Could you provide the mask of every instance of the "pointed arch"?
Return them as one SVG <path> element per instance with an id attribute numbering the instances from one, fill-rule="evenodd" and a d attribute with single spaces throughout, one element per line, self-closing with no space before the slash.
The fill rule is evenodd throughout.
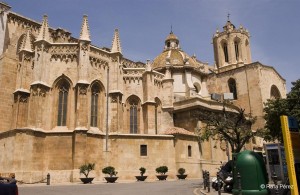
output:
<path id="1" fill-rule="evenodd" d="M 270 95 L 270 99 L 277 99 L 281 98 L 281 95 L 279 89 L 278 90 L 277 86 L 273 85 L 271 86 Z"/>
<path id="2" fill-rule="evenodd" d="M 230 93 L 233 93 L 233 98 L 236 99 L 237 99 L 237 93 L 236 80 L 232 78 L 231 77 L 228 81 L 228 85 Z"/>
<path id="3" fill-rule="evenodd" d="M 140 132 L 140 128 L 141 112 L 140 114 L 141 108 L 141 101 L 139 97 L 135 95 L 132 95 L 128 97 L 126 102 L 127 112 L 128 129 L 130 134 L 136 134 Z"/>
<path id="4" fill-rule="evenodd" d="M 70 83 L 65 79 L 61 79 L 57 84 L 56 89 L 57 87 L 58 96 L 58 100 L 57 106 L 58 104 L 57 113 L 57 126 L 66 126 L 67 118 L 68 100 L 70 87 Z"/>
<path id="5" fill-rule="evenodd" d="M 223 50 L 224 62 L 228 63 L 229 61 L 228 45 L 228 44 L 226 40 L 222 40 L 221 42 L 222 50 Z"/>
<path id="6" fill-rule="evenodd" d="M 240 58 L 241 54 L 241 42 L 240 38 L 236 37 L 234 40 L 234 44 L 235 54 L 235 60 L 238 62 L 239 61 L 241 57 Z"/>
<path id="7" fill-rule="evenodd" d="M 72 82 L 67 76 L 63 75 L 59 77 L 54 81 L 52 90 L 53 92 L 53 98 L 54 98 L 53 102 L 54 102 L 53 106 L 54 110 L 53 115 L 53 127 L 58 126 L 69 126 L 69 116 L 71 105 L 71 101 L 70 101 L 72 94 Z"/>
<path id="8" fill-rule="evenodd" d="M 96 127 L 100 129 L 103 129 L 103 122 L 104 121 L 100 120 L 104 118 L 104 109 L 105 89 L 103 85 L 100 81 L 96 80 L 92 82 L 90 86 L 90 126 L 92 127 Z"/>

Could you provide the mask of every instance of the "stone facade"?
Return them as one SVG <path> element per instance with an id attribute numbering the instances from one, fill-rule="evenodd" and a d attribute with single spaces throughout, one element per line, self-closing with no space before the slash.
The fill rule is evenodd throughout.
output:
<path id="1" fill-rule="evenodd" d="M 131 61 L 123 56 L 118 29 L 115 30 L 111 48 L 102 48 L 92 45 L 87 16 L 83 16 L 80 38 L 71 37 L 71 33 L 59 28 L 55 29 L 48 26 L 48 17 L 44 16 L 41 24 L 11 11 L 8 5 L 0 3 L 1 18 L 0 39 L 0 156 L 0 172 L 14 172 L 19 180 L 30 182 L 41 180 L 49 173 L 53 182 L 78 181 L 80 177 L 78 167 L 87 162 L 95 162 L 97 169 L 91 173 L 98 181 L 103 179 L 102 168 L 109 165 L 113 166 L 118 170 L 120 179 L 132 179 L 139 174 L 138 168 L 144 166 L 150 179 L 155 179 L 155 168 L 162 165 L 169 166 L 169 178 L 175 178 L 178 168 L 184 167 L 191 178 L 201 177 L 201 170 L 206 169 L 215 173 L 220 161 L 226 161 L 226 144 L 211 140 L 200 144 L 194 132 L 199 125 L 205 125 L 192 114 L 203 109 L 213 112 L 223 111 L 223 104 L 211 99 L 211 94 L 233 93 L 233 105 L 225 105 L 226 111 L 234 111 L 239 107 L 245 108 L 247 112 L 259 117 L 256 127 L 263 127 L 263 102 L 272 97 L 285 97 L 285 81 L 273 68 L 251 60 L 249 32 L 241 26 L 238 30 L 229 20 L 225 25 L 223 32 L 216 32 L 213 39 L 216 65 L 212 66 L 186 54 L 180 47 L 179 40 L 172 31 L 166 38 L 164 50 L 154 60 L 144 63 Z M 262 143 L 256 143 L 257 149 Z"/>

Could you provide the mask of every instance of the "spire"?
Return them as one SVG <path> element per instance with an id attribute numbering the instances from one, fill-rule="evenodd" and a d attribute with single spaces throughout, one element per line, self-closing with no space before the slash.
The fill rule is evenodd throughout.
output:
<path id="1" fill-rule="evenodd" d="M 112 47 L 111 52 L 114 53 L 118 52 L 122 54 L 121 44 L 120 42 L 119 33 L 118 29 L 115 29 L 114 34 L 112 45 Z"/>
<path id="2" fill-rule="evenodd" d="M 90 38 L 90 34 L 88 22 L 88 18 L 87 15 L 84 15 L 83 18 L 83 20 L 81 28 L 80 37 L 79 39 L 85 41 L 91 41 Z"/>
<path id="3" fill-rule="evenodd" d="M 30 29 L 28 29 L 25 36 L 24 36 L 20 49 L 20 51 L 24 51 L 33 52 L 32 49 L 31 37 L 31 33 Z"/>
<path id="4" fill-rule="evenodd" d="M 38 41 L 43 40 L 48 41 L 50 40 L 49 29 L 48 23 L 48 19 L 47 15 L 44 15 L 43 17 L 42 26 L 41 26 L 39 34 L 36 41 Z"/>

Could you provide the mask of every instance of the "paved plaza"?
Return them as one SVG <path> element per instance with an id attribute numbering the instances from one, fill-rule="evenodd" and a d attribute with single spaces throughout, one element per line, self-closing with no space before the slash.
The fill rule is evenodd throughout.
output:
<path id="1" fill-rule="evenodd" d="M 188 180 L 152 181 L 140 182 L 130 181 L 132 182 L 125 181 L 121 181 L 117 183 L 112 183 L 96 182 L 92 184 L 73 183 L 57 184 L 48 186 L 45 184 L 19 185 L 19 195 L 36 195 L 34 194 L 42 195 L 105 195 L 141 195 L 139 194 L 148 195 L 187 195 L 202 195 L 201 191 L 203 190 L 202 181 L 203 180 L 197 179 L 194 180 Z M 214 192 L 209 194 L 215 194 Z"/>

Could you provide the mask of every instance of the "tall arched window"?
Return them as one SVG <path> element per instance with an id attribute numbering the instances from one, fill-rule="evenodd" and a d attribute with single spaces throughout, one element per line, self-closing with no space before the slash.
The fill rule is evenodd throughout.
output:
<path id="1" fill-rule="evenodd" d="M 64 80 L 60 82 L 58 86 L 58 109 L 57 122 L 57 126 L 66 126 L 67 114 L 67 110 L 68 98 L 70 85 L 69 84 L 67 81 Z"/>
<path id="2" fill-rule="evenodd" d="M 139 97 L 135 95 L 131 95 L 126 101 L 127 112 L 126 113 L 126 120 L 124 120 L 126 127 L 127 132 L 134 134 L 140 133 L 141 129 L 141 107 L 141 102 Z"/>
<path id="3" fill-rule="evenodd" d="M 229 61 L 228 52 L 228 48 L 227 43 L 223 43 L 223 49 L 225 61 L 226 62 L 228 63 Z"/>
<path id="4" fill-rule="evenodd" d="M 137 108 L 137 104 L 133 103 L 130 106 L 130 133 L 135 134 L 137 133 L 137 123 L 138 115 Z"/>
<path id="5" fill-rule="evenodd" d="M 91 127 L 97 127 L 98 125 L 98 113 L 99 103 L 99 99 L 100 87 L 98 83 L 96 83 L 92 85 L 91 92 L 91 121 L 90 123 Z"/>
<path id="6" fill-rule="evenodd" d="M 236 83 L 235 79 L 231 78 L 228 80 L 228 85 L 230 93 L 233 93 L 233 98 L 236 99 L 237 99 L 237 92 Z"/>
<path id="7" fill-rule="evenodd" d="M 239 42 L 237 39 L 235 42 L 234 40 L 235 52 L 236 61 L 239 61 Z"/>

